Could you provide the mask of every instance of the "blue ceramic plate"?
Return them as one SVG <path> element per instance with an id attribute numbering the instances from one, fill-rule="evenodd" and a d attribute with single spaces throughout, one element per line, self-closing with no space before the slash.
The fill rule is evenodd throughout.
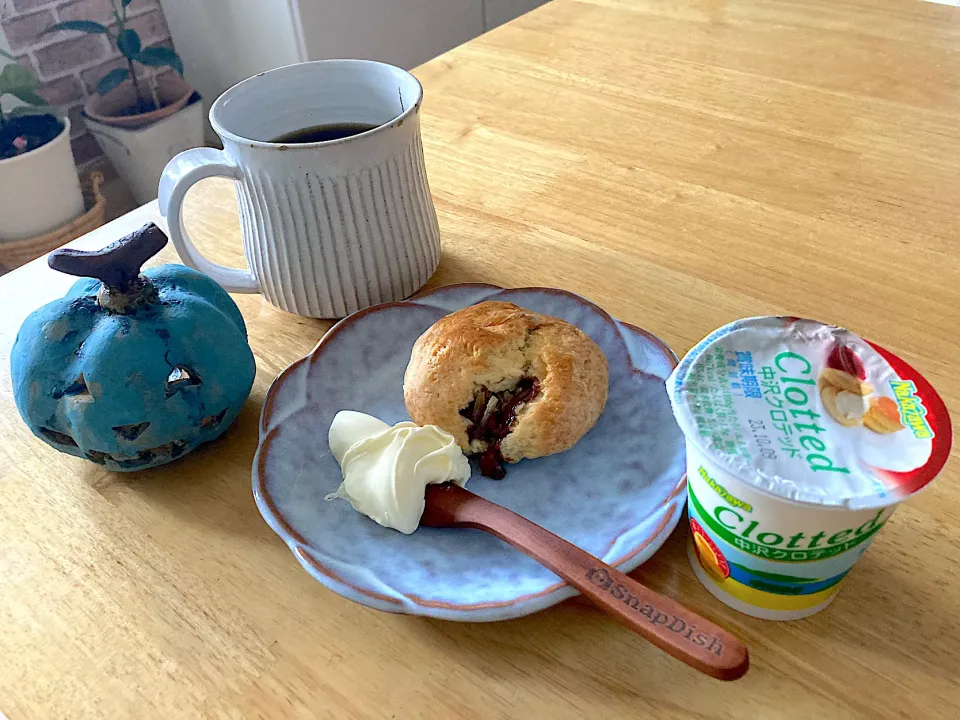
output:
<path id="1" fill-rule="evenodd" d="M 415 340 L 442 315 L 484 300 L 503 300 L 572 322 L 593 338 L 606 353 L 610 370 L 609 401 L 598 423 L 574 448 L 562 454 L 510 465 L 506 480 L 494 481 L 473 473 L 468 489 L 515 511 L 622 570 L 631 570 L 649 558 L 661 545 L 678 521 L 685 501 L 685 445 L 669 405 L 664 382 L 677 361 L 665 343 L 642 330 L 617 321 L 587 300 L 560 290 L 535 288 L 507 290 L 487 285 L 455 285 L 431 291 L 406 302 L 382 305 L 355 314 L 338 323 L 310 354 L 281 373 L 268 392 L 261 415 L 260 442 L 253 469 L 253 487 L 259 510 L 309 573 L 334 592 L 374 608 L 460 621 L 492 621 L 522 616 L 548 607 L 577 593 L 555 575 L 506 544 L 477 530 L 421 528 L 409 536 L 384 528 L 353 510 L 347 502 L 323 500 L 340 485 L 340 470 L 327 445 L 327 432 L 334 415 L 343 408 L 366 412 L 392 424 L 407 419 L 402 392 L 403 375 Z"/>

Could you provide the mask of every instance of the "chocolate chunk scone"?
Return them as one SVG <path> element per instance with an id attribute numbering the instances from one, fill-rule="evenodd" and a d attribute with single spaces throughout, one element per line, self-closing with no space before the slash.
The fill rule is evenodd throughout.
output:
<path id="1" fill-rule="evenodd" d="M 463 451 L 480 456 L 481 471 L 489 477 L 502 478 L 505 472 L 502 463 L 554 454 L 569 449 L 595 425 L 606 403 L 608 388 L 607 360 L 599 347 L 578 328 L 558 318 L 536 313 L 505 302 L 484 302 L 447 315 L 428 329 L 415 343 L 404 378 L 405 405 L 413 421 L 421 425 L 433 424 L 452 434 Z"/>

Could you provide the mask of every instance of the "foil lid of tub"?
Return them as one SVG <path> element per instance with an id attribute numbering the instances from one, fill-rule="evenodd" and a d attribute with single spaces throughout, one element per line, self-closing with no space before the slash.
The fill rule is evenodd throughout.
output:
<path id="1" fill-rule="evenodd" d="M 928 382 L 908 364 L 890 352 L 841 328 L 803 319 L 784 317 L 759 317 L 736 321 L 710 334 L 686 355 L 667 382 L 674 413 L 689 443 L 715 463 L 743 481 L 769 493 L 793 501 L 851 508 L 884 507 L 898 502 L 929 484 L 946 464 L 952 442 L 952 425 L 943 401 Z"/>

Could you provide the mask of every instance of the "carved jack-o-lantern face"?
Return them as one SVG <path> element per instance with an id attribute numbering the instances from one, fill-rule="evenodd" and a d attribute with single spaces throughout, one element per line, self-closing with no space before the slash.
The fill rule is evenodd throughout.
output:
<path id="1" fill-rule="evenodd" d="M 207 276 L 182 266 L 170 265 L 152 269 L 139 276 L 136 303 L 97 280 L 79 280 L 64 298 L 40 308 L 23 323 L 11 356 L 16 401 L 21 414 L 34 433 L 59 450 L 89 459 L 114 470 L 136 470 L 166 463 L 217 437 L 231 424 L 248 396 L 256 370 L 240 313 L 225 291 Z"/>

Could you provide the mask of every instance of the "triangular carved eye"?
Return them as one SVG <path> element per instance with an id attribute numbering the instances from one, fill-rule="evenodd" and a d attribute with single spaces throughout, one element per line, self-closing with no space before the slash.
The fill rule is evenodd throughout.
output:
<path id="1" fill-rule="evenodd" d="M 74 382 L 64 389 L 62 395 L 65 396 L 74 396 L 84 394 L 89 394 L 89 392 L 83 372 L 74 381 Z"/>
<path id="2" fill-rule="evenodd" d="M 132 441 L 136 440 L 150 425 L 150 421 L 145 421 L 140 423 L 117 426 L 112 427 L 112 430 L 121 438 L 125 440 Z"/>
<path id="3" fill-rule="evenodd" d="M 173 368 L 168 377 L 166 383 L 166 394 L 168 398 L 177 392 L 188 387 L 199 386 L 202 382 L 199 376 L 192 370 L 184 366 L 177 365 Z"/>
<path id="4" fill-rule="evenodd" d="M 214 415 L 208 416 L 202 419 L 199 426 L 203 429 L 207 429 L 215 427 L 221 423 L 227 413 L 227 409 L 225 408 Z"/>
<path id="5" fill-rule="evenodd" d="M 66 445 L 68 446 L 77 447 L 76 441 L 70 436 L 64 433 L 45 427 L 41 427 L 39 430 L 40 434 L 47 440 L 56 444 Z"/>

